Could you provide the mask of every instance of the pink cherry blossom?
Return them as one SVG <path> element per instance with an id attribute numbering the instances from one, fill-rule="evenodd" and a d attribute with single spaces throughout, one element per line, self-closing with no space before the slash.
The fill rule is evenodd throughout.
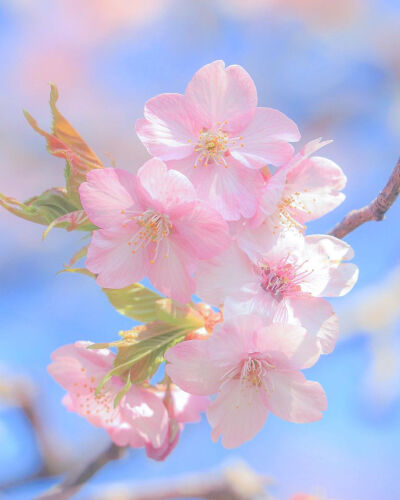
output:
<path id="1" fill-rule="evenodd" d="M 113 367 L 114 354 L 109 349 L 92 350 L 88 349 L 92 342 L 81 342 L 61 347 L 52 354 L 53 363 L 48 367 L 48 371 L 54 378 L 67 392 L 63 402 L 68 409 L 84 417 L 93 425 L 97 427 L 102 427 L 107 431 L 114 443 L 121 446 L 141 447 L 150 445 L 156 448 L 161 446 L 165 440 L 168 432 L 168 414 L 166 408 L 157 396 L 150 391 L 139 386 L 132 386 L 128 392 L 121 400 L 118 406 L 114 408 L 114 399 L 125 384 L 119 377 L 112 377 L 97 394 L 96 389 L 104 377 Z"/>
<path id="2" fill-rule="evenodd" d="M 341 191 L 346 186 L 346 177 L 340 167 L 329 159 L 317 156 L 312 156 L 315 152 L 331 142 L 317 139 L 306 144 L 299 153 L 293 156 L 288 163 L 282 166 L 272 175 L 267 179 L 256 215 L 249 221 L 244 221 L 238 228 L 238 243 L 244 249 L 251 252 L 256 247 L 261 246 L 265 249 L 273 245 L 281 232 L 289 230 L 298 230 L 303 231 L 307 222 L 321 217 L 334 209 L 343 202 L 345 196 Z"/>
<path id="3" fill-rule="evenodd" d="M 85 183 L 80 186 L 80 194 L 82 205 L 90 220 L 101 228 L 94 232 L 89 246 L 86 264 L 89 270 L 97 274 L 98 285 L 108 288 L 123 288 L 148 276 L 155 287 L 173 299 L 185 303 L 189 301 L 195 289 L 195 282 L 192 276 L 200 259 L 210 259 L 225 249 L 229 244 L 230 239 L 227 225 L 220 215 L 203 201 L 198 200 L 193 185 L 183 174 L 175 170 L 169 170 L 160 159 L 151 159 L 139 169 L 137 176 L 121 169 L 106 169 L 90 172 Z"/>
<path id="4" fill-rule="evenodd" d="M 203 299 L 216 306 L 224 305 L 225 318 L 240 313 L 256 313 L 268 318 L 302 326 L 314 337 L 323 354 L 333 350 L 338 334 L 338 322 L 331 305 L 323 297 L 341 296 L 349 292 L 358 278 L 358 268 L 354 264 L 341 262 L 353 258 L 353 251 L 347 243 L 328 235 L 317 235 L 305 236 L 293 232 L 281 236 L 270 250 L 253 255 L 251 259 L 234 244 L 228 250 L 218 257 L 202 264 L 197 273 L 198 295 Z"/>
<path id="5" fill-rule="evenodd" d="M 207 410 L 207 417 L 212 427 L 212 440 L 217 441 L 222 435 L 222 445 L 227 448 L 233 448 L 253 438 L 262 428 L 270 412 L 288 421 L 299 423 L 316 421 L 322 417 L 322 411 L 326 409 L 326 399 L 324 391 L 317 382 L 307 381 L 300 370 L 312 366 L 318 359 L 319 351 L 304 329 L 298 326 L 272 323 L 266 325 L 264 319 L 256 315 L 239 315 L 216 326 L 213 334 L 208 340 L 190 340 L 178 344 L 167 351 L 166 358 L 168 362 L 166 370 L 172 380 L 184 390 L 193 394 L 204 395 L 219 394 Z"/>
<path id="6" fill-rule="evenodd" d="M 144 109 L 145 118 L 137 121 L 136 128 L 138 135 L 150 153 L 166 161 L 168 165 L 181 171 L 193 182 L 199 195 L 206 200 L 228 220 L 237 220 L 242 216 L 248 218 L 254 215 L 264 181 L 259 169 L 268 163 L 277 166 L 282 165 L 290 159 L 293 149 L 289 142 L 299 141 L 300 136 L 297 126 L 281 112 L 271 108 L 257 107 L 257 93 L 253 80 L 243 68 L 237 65 L 225 67 L 224 61 L 216 61 L 201 68 L 188 85 L 184 94 L 161 94 L 149 100 Z"/>
<path id="7" fill-rule="evenodd" d="M 175 385 L 172 385 L 167 393 L 164 386 L 155 392 L 163 401 L 168 411 L 169 419 L 168 431 L 163 443 L 159 447 L 155 447 L 150 443 L 146 445 L 146 452 L 149 457 L 158 460 L 164 460 L 173 450 L 177 444 L 185 423 L 195 423 L 200 421 L 202 412 L 206 410 L 210 403 L 210 399 L 205 396 L 201 396 L 193 395 L 183 391 Z"/>

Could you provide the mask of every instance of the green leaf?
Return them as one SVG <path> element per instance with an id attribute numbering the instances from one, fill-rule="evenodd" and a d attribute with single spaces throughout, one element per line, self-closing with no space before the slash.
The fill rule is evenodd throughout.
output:
<path id="1" fill-rule="evenodd" d="M 121 289 L 103 289 L 110 302 L 119 313 L 141 322 L 151 322 L 158 319 L 156 306 L 156 302 L 163 297 L 162 296 L 150 290 L 144 286 L 138 283 L 136 283 L 128 287 Z"/>
<path id="2" fill-rule="evenodd" d="M 196 309 L 190 305 L 182 305 L 173 301 L 168 298 L 163 298 L 156 301 L 155 307 L 158 320 L 174 325 L 188 328 L 190 330 L 195 330 L 203 326 L 204 326 L 204 320 Z"/>
<path id="3" fill-rule="evenodd" d="M 8 197 L 0 193 L 0 205 L 15 215 L 26 220 L 43 225 L 48 226 L 43 235 L 45 236 L 51 228 L 56 227 L 63 228 L 69 231 L 75 230 L 90 231 L 97 228 L 88 219 L 83 211 L 79 202 L 75 203 L 69 198 L 64 188 L 53 188 L 46 191 L 39 196 L 33 197 L 24 202 L 20 202 L 14 198 Z"/>
<path id="4" fill-rule="evenodd" d="M 160 363 L 164 362 L 164 354 L 169 348 L 183 340 L 189 331 L 185 328 L 161 323 L 154 323 L 140 327 L 135 329 L 138 335 L 133 335 L 133 340 L 127 341 L 129 332 L 123 332 L 124 340 L 117 342 L 90 345 L 90 349 L 96 349 L 113 346 L 118 346 L 118 352 L 114 361 L 114 367 L 103 379 L 97 388 L 97 392 L 115 375 L 122 377 L 129 375 L 130 379 L 132 383 L 139 383 L 145 381 L 154 374 Z M 131 376 L 128 374 L 132 370 Z"/>

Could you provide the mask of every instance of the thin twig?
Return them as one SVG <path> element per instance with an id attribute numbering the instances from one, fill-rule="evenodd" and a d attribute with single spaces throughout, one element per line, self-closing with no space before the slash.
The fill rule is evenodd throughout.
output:
<path id="1" fill-rule="evenodd" d="M 111 461 L 116 460 L 122 457 L 126 450 L 127 449 L 114 445 L 116 444 L 110 444 L 109 446 L 82 467 L 82 465 L 79 466 L 79 469 L 68 474 L 63 481 L 46 492 L 37 497 L 37 500 L 65 500 L 70 498 L 91 478 L 102 468 Z"/>
<path id="2" fill-rule="evenodd" d="M 355 229 L 366 222 L 371 221 L 381 221 L 386 213 L 395 201 L 400 191 L 400 159 L 399 159 L 386 185 L 374 200 L 368 205 L 360 209 L 349 212 L 340 223 L 339 223 L 331 230 L 329 234 L 338 238 L 342 238 Z"/>

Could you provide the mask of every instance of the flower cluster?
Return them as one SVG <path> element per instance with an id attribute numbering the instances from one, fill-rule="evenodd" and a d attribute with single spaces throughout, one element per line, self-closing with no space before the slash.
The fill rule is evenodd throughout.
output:
<path id="1" fill-rule="evenodd" d="M 296 153 L 291 143 L 301 139 L 296 123 L 277 110 L 257 106 L 257 91 L 251 78 L 243 68 L 216 61 L 198 70 L 183 95 L 174 93 L 158 95 L 145 103 L 144 118 L 137 121 L 136 132 L 152 157 L 135 174 L 118 168 L 106 168 L 71 127 L 68 135 L 56 128 L 53 135 L 42 132 L 29 114 L 30 124 L 45 136 L 52 154 L 66 158 L 69 171 L 66 191 L 61 192 L 75 207 L 51 222 L 55 226 L 92 231 L 91 241 L 87 249 L 86 273 L 94 276 L 117 310 L 146 324 L 125 335 L 121 342 L 94 345 L 83 341 L 56 350 L 49 372 L 68 391 L 64 401 L 67 408 L 87 418 L 93 425 L 104 427 L 115 444 L 144 447 L 150 458 L 164 459 L 176 444 L 184 423 L 199 421 L 201 411 L 206 410 L 214 442 L 221 437 L 223 446 L 233 448 L 254 437 L 262 428 L 270 411 L 282 419 L 299 423 L 319 420 L 327 405 L 324 391 L 317 382 L 307 381 L 302 371 L 314 365 L 322 354 L 332 353 L 338 336 L 338 320 L 326 297 L 342 296 L 351 290 L 359 275 L 356 265 L 346 262 L 354 256 L 350 245 L 329 235 L 305 235 L 306 224 L 336 208 L 342 201 L 346 178 L 335 162 L 314 154 L 330 141 L 312 140 Z M 73 213 L 86 220 L 81 226 L 62 225 Z M 153 379 L 162 361 L 167 362 L 163 379 L 156 385 Z M 162 295 L 137 283 L 147 278 Z M 15 211 L 9 198 L 6 208 Z M 117 355 L 109 348 L 118 347 Z"/>

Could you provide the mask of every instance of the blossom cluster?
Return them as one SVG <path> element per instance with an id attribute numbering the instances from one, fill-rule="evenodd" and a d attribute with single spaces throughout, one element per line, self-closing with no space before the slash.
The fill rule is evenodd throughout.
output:
<path id="1" fill-rule="evenodd" d="M 328 404 L 321 384 L 306 379 L 302 371 L 314 365 L 322 354 L 332 353 L 338 336 L 338 320 L 327 298 L 349 293 L 358 278 L 358 268 L 348 261 L 354 256 L 349 244 L 326 234 L 306 235 L 306 224 L 336 208 L 344 199 L 345 174 L 333 161 L 314 154 L 330 142 L 315 139 L 296 151 L 291 143 L 301 140 L 297 125 L 278 110 L 257 106 L 257 92 L 253 80 L 242 67 L 217 61 L 200 68 L 183 93 L 160 94 L 146 102 L 143 118 L 136 122 L 136 133 L 152 157 L 134 173 L 118 168 L 104 168 L 91 150 L 85 149 L 85 156 L 64 143 L 66 137 L 45 135 L 52 153 L 67 159 L 79 204 L 73 214 L 78 214 L 92 233 L 86 256 L 86 268 L 110 297 L 124 297 L 126 308 L 133 307 L 139 294 L 145 293 L 147 307 L 152 300 L 152 307 L 133 317 L 147 323 L 129 338 L 110 344 L 119 348 L 116 356 L 108 346 L 81 342 L 58 349 L 48 370 L 67 392 L 63 403 L 93 424 L 104 428 L 116 444 L 145 448 L 149 457 L 163 460 L 177 443 L 183 423 L 199 421 L 201 411 L 206 411 L 214 442 L 221 437 L 223 446 L 231 449 L 253 438 L 263 426 L 270 412 L 287 421 L 299 423 L 318 421 Z M 155 384 L 154 375 L 162 360 L 166 361 L 164 378 Z M 69 213 L 53 221 L 52 225 L 73 224 Z M 146 277 L 162 296 L 137 284 Z"/>

